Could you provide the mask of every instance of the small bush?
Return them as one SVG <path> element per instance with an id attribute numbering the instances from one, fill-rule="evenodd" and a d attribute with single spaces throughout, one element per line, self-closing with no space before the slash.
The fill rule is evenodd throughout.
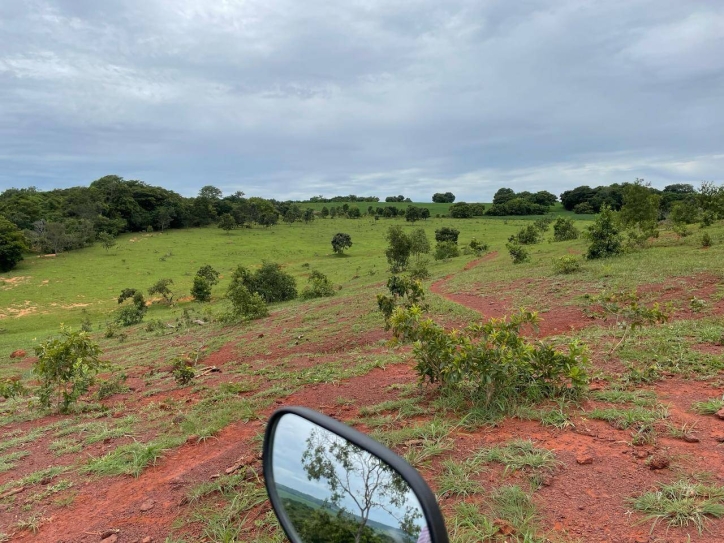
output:
<path id="1" fill-rule="evenodd" d="M 541 230 L 538 229 L 534 224 L 530 224 L 522 229 L 516 234 L 509 238 L 509 242 L 513 243 L 517 243 L 523 245 L 534 244 L 538 243 L 541 239 L 542 235 Z"/>
<path id="2" fill-rule="evenodd" d="M 421 305 L 425 298 L 425 294 L 420 281 L 408 277 L 396 276 L 393 275 L 388 279 L 387 288 L 391 295 L 390 297 L 382 294 L 377 295 L 378 308 L 383 314 L 386 325 L 386 330 L 389 329 L 389 321 L 396 308 L 400 306 L 406 308 L 417 306 L 425 310 L 427 306 Z"/>
<path id="3" fill-rule="evenodd" d="M 534 221 L 533 226 L 542 234 L 547 232 L 553 220 L 551 217 L 543 217 Z"/>
<path id="4" fill-rule="evenodd" d="M 118 324 L 115 322 L 110 322 L 112 323 L 108 323 L 106 329 L 104 333 L 104 337 L 109 339 L 114 337 L 118 332 Z"/>
<path id="5" fill-rule="evenodd" d="M 564 256 L 559 258 L 558 258 L 553 261 L 553 269 L 555 274 L 571 274 L 580 271 L 581 267 L 580 261 L 577 257 L 571 256 Z"/>
<path id="6" fill-rule="evenodd" d="M 437 243 L 444 242 L 452 242 L 457 244 L 460 231 L 457 229 L 449 227 L 443 227 L 436 230 L 435 233 L 435 239 Z"/>
<path id="7" fill-rule="evenodd" d="M 308 281 L 308 286 L 304 288 L 301 294 L 301 298 L 305 300 L 316 298 L 333 296 L 335 292 L 332 284 L 329 280 L 326 275 L 318 271 L 315 270 L 311 272 Z"/>
<path id="8" fill-rule="evenodd" d="M 227 297 L 230 301 L 232 305 L 232 312 L 229 320 L 244 319 L 252 320 L 262 318 L 268 315 L 268 309 L 265 301 L 257 292 L 253 293 L 244 285 L 240 276 L 236 276 L 236 271 L 227 291 Z"/>
<path id="9" fill-rule="evenodd" d="M 711 247 L 713 243 L 711 237 L 708 232 L 705 232 L 702 237 L 701 240 L 701 245 L 703 248 L 707 248 Z"/>
<path id="10" fill-rule="evenodd" d="M 175 381 L 181 386 L 189 384 L 195 376 L 195 370 L 191 361 L 187 358 L 181 357 L 177 357 L 172 362 L 173 371 L 172 371 Z"/>
<path id="11" fill-rule="evenodd" d="M 264 262 L 260 268 L 253 273 L 243 266 L 238 266 L 232 275 L 232 283 L 238 282 L 243 285 L 253 294 L 257 294 L 267 303 L 281 302 L 297 298 L 296 282 L 293 276 L 282 271 L 280 264 L 269 262 Z"/>
<path id="12" fill-rule="evenodd" d="M 554 241 L 559 242 L 573 240 L 579 238 L 579 231 L 575 228 L 572 220 L 558 216 L 553 226 L 554 234 Z"/>
<path id="13" fill-rule="evenodd" d="M 587 234 L 590 244 L 587 253 L 587 259 L 597 259 L 615 256 L 623 252 L 622 240 L 619 227 L 616 223 L 616 218 L 613 211 L 607 206 L 603 206 L 593 225 L 589 227 Z"/>
<path id="14" fill-rule="evenodd" d="M 487 243 L 478 241 L 476 238 L 472 238 L 469 244 L 469 247 L 475 255 L 479 256 L 488 251 L 489 247 Z"/>
<path id="15" fill-rule="evenodd" d="M 173 284 L 173 279 L 167 278 L 159 279 L 155 284 L 151 286 L 148 290 L 149 295 L 153 295 L 156 294 L 161 295 L 165 303 L 171 304 L 173 299 L 173 293 L 170 289 L 169 286 Z"/>
<path id="16" fill-rule="evenodd" d="M 519 244 L 515 242 L 507 242 L 506 246 L 514 264 L 517 264 L 529 262 L 531 259 L 529 252 L 524 247 Z"/>
<path id="17" fill-rule="evenodd" d="M 212 266 L 208 265 L 204 265 L 196 272 L 196 276 L 202 277 L 206 279 L 209 285 L 213 286 L 217 284 L 219 279 L 219 272 L 215 270 Z"/>
<path id="18" fill-rule="evenodd" d="M 407 267 L 412 249 L 412 241 L 408 235 L 403 230 L 400 226 L 396 225 L 390 227 L 385 235 L 388 242 L 388 247 L 385 252 L 387 260 L 390 266 L 390 270 L 394 273 L 402 271 Z"/>
<path id="19" fill-rule="evenodd" d="M 119 374 L 101 382 L 96 393 L 98 400 L 102 400 L 115 394 L 126 392 L 129 389 L 124 385 L 127 378 L 127 374 Z"/>
<path id="20" fill-rule="evenodd" d="M 93 343 L 88 333 L 61 328 L 61 336 L 47 340 L 36 347 L 35 351 L 38 358 L 33 368 L 33 372 L 38 376 L 41 382 L 38 394 L 39 402 L 43 407 L 49 408 L 57 401 L 60 412 L 67 412 L 69 408 L 93 384 L 95 376 L 106 364 L 99 359 L 101 351 L 97 344 Z"/>
<path id="21" fill-rule="evenodd" d="M 116 321 L 123 326 L 130 326 L 142 322 L 144 316 L 147 310 L 146 303 L 142 293 L 134 289 L 124 289 L 118 299 L 119 304 L 130 298 L 133 302 L 124 306 L 119 309 L 116 316 Z M 108 337 L 113 337 L 113 334 L 105 336 Z M 106 334 L 109 333 L 107 328 Z"/>
<path id="22" fill-rule="evenodd" d="M 27 394 L 27 390 L 18 378 L 4 378 L 0 380 L 0 396 L 7 400 L 18 396 L 23 396 Z"/>
<path id="23" fill-rule="evenodd" d="M 457 243 L 450 241 L 443 241 L 437 243 L 435 249 L 434 256 L 435 260 L 443 260 L 460 256 L 460 251 Z"/>
<path id="24" fill-rule="evenodd" d="M 211 285 L 205 277 L 198 275 L 194 277 L 191 292 L 192 297 L 198 302 L 209 302 L 211 299 Z"/>
<path id="25" fill-rule="evenodd" d="M 421 280 L 429 278 L 430 274 L 428 266 L 430 261 L 426 258 L 416 258 L 408 268 L 409 276 L 413 279 L 417 280 Z"/>

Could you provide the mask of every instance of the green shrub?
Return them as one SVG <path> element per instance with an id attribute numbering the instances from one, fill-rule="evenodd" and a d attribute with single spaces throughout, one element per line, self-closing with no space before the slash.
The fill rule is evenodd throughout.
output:
<path id="1" fill-rule="evenodd" d="M 117 302 L 121 304 L 126 300 L 130 298 L 133 303 L 125 305 L 119 309 L 116 315 L 116 321 L 123 326 L 130 326 L 142 322 L 144 316 L 147 310 L 146 303 L 142 293 L 134 289 L 126 289 L 122 290 Z M 113 337 L 113 332 L 108 336 L 108 328 L 106 331 L 106 337 Z"/>
<path id="2" fill-rule="evenodd" d="M 573 256 L 564 256 L 559 258 L 558 258 L 553 261 L 553 269 L 555 274 L 571 274 L 580 271 L 581 265 L 580 261 L 577 257 Z"/>
<path id="3" fill-rule="evenodd" d="M 531 260 L 529 252 L 522 246 L 516 242 L 506 242 L 506 247 L 511 257 L 514 264 L 518 264 L 528 262 Z"/>
<path id="4" fill-rule="evenodd" d="M 393 275 L 388 279 L 387 286 L 390 296 L 379 294 L 377 296 L 378 309 L 383 313 L 386 325 L 386 330 L 389 329 L 389 321 L 395 309 L 400 306 L 407 308 L 414 306 L 418 306 L 426 310 L 426 305 L 422 305 L 425 295 L 421 282 L 410 277 L 398 276 Z"/>
<path id="5" fill-rule="evenodd" d="M 18 378 L 4 378 L 0 380 L 0 396 L 5 399 L 9 399 L 27 394 L 27 390 Z"/>
<path id="6" fill-rule="evenodd" d="M 623 246 L 619 228 L 616 223 L 616 217 L 610 207 L 604 205 L 596 218 L 593 225 L 590 226 L 586 235 L 590 243 L 586 257 L 589 259 L 596 259 L 605 258 L 617 255 L 623 252 Z"/>
<path id="7" fill-rule="evenodd" d="M 195 376 L 195 370 L 192 363 L 188 358 L 182 357 L 176 357 L 172 362 L 172 373 L 177 384 L 183 386 L 191 382 Z"/>
<path id="8" fill-rule="evenodd" d="M 156 294 L 161 295 L 165 303 L 171 304 L 173 300 L 173 293 L 170 289 L 169 286 L 173 284 L 173 279 L 167 278 L 159 279 L 155 284 L 151 286 L 148 290 L 149 295 L 153 295 Z"/>
<path id="9" fill-rule="evenodd" d="M 242 275 L 237 273 L 242 267 L 240 266 L 233 275 L 232 279 L 227 291 L 227 297 L 230 301 L 232 305 L 232 312 L 228 319 L 232 320 L 245 319 L 252 320 L 262 318 L 268 315 L 268 310 L 267 305 L 263 298 L 256 292 L 253 293 L 244 285 Z"/>
<path id="10" fill-rule="evenodd" d="M 449 227 L 443 227 L 436 230 L 435 233 L 435 239 L 437 243 L 444 242 L 452 242 L 457 244 L 460 231 L 458 229 Z"/>
<path id="11" fill-rule="evenodd" d="M 568 353 L 558 352 L 551 346 L 542 342 L 528 342 L 519 334 L 523 325 L 535 325 L 538 316 L 534 313 L 522 311 L 512 317 L 473 324 L 462 330 L 448 331 L 430 319 L 422 319 L 422 309 L 414 307 L 395 307 L 389 323 L 397 340 L 414 342 L 413 352 L 417 363 L 416 370 L 421 380 L 441 384 L 445 390 L 464 393 L 474 402 L 490 408 L 504 410 L 521 401 L 536 401 L 556 397 L 575 397 L 584 391 L 588 381 L 586 370 L 588 359 L 585 349 L 576 342 L 568 344 Z"/>
<path id="12" fill-rule="evenodd" d="M 533 226 L 542 234 L 547 232 L 553 220 L 551 217 L 542 217 L 534 221 Z"/>
<path id="13" fill-rule="evenodd" d="M 709 233 L 705 232 L 702 237 L 701 240 L 701 245 L 703 248 L 707 248 L 712 246 L 713 242 L 711 237 Z"/>
<path id="14" fill-rule="evenodd" d="M 196 276 L 202 277 L 206 279 L 210 286 L 213 286 L 217 284 L 219 279 L 219 272 L 217 271 L 211 266 L 207 264 L 203 266 L 196 272 Z"/>
<path id="15" fill-rule="evenodd" d="M 388 247 L 385 252 L 390 268 L 393 273 L 397 273 L 406 269 L 412 249 L 412 241 L 399 225 L 390 226 L 386 234 L 386 238 L 388 242 Z"/>
<path id="16" fill-rule="evenodd" d="M 417 258 L 409 265 L 408 270 L 409 276 L 413 279 L 417 280 L 421 280 L 429 278 L 430 274 L 428 266 L 430 261 L 426 258 Z"/>
<path id="17" fill-rule="evenodd" d="M 308 281 L 308 286 L 304 288 L 301 294 L 301 298 L 306 300 L 309 299 L 324 297 L 330 297 L 334 295 L 334 287 L 325 274 L 315 270 L 311 272 Z"/>
<path id="18" fill-rule="evenodd" d="M 257 294 L 267 303 L 281 302 L 297 298 L 296 282 L 293 276 L 282 271 L 280 264 L 269 262 L 264 262 L 260 268 L 251 274 L 248 269 L 243 266 L 238 266 L 232 275 L 232 282 L 239 282 L 245 286 L 251 294 Z"/>
<path id="19" fill-rule="evenodd" d="M 478 241 L 476 238 L 472 238 L 469 244 L 469 248 L 472 250 L 475 255 L 479 256 L 488 251 L 489 247 L 487 243 Z"/>
<path id="20" fill-rule="evenodd" d="M 198 302 L 209 302 L 211 299 L 211 286 L 206 278 L 202 276 L 196 275 L 193 280 L 191 292 L 192 297 Z"/>
<path id="21" fill-rule="evenodd" d="M 541 230 L 540 230 L 533 224 L 529 224 L 514 235 L 509 237 L 509 242 L 524 245 L 537 243 L 541 240 L 542 236 Z"/>
<path id="22" fill-rule="evenodd" d="M 436 244 L 434 256 L 435 260 L 443 260 L 457 257 L 461 254 L 457 243 L 450 241 L 443 241 Z"/>
<path id="23" fill-rule="evenodd" d="M 351 236 L 345 233 L 337 233 L 332 237 L 331 243 L 334 252 L 339 255 L 343 254 L 345 249 L 351 247 L 352 243 Z"/>
<path id="24" fill-rule="evenodd" d="M 38 394 L 40 404 L 45 408 L 49 408 L 57 401 L 61 412 L 67 412 L 69 408 L 93 384 L 95 376 L 106 364 L 99 359 L 101 351 L 97 344 L 93 343 L 88 333 L 81 331 L 74 332 L 69 329 L 61 328 L 61 337 L 49 339 L 36 347 L 35 351 L 38 358 L 33 367 L 33 371 L 39 378 L 41 383 Z"/>
<path id="25" fill-rule="evenodd" d="M 577 239 L 579 236 L 579 231 L 575 228 L 572 220 L 567 218 L 558 217 L 553 226 L 554 234 L 553 238 L 555 242 L 559 242 Z"/>

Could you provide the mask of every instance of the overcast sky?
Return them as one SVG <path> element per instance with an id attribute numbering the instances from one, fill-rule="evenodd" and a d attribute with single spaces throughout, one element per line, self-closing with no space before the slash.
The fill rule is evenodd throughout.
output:
<path id="1" fill-rule="evenodd" d="M 213 184 L 225 191 L 285 199 L 337 194 L 378 195 L 402 194 L 426 202 L 434 192 L 451 190 L 462 201 L 490 201 L 497 187 L 558 192 L 583 184 L 598 185 L 644 178 L 659 187 L 676 182 L 722 181 L 724 166 L 724 2 L 720 0 L 469 0 L 346 0 L 335 2 L 312 0 L 8 0 L 0 2 L 0 189 L 33 185 L 43 189 L 83 185 L 109 172 L 194 195 L 202 185 Z"/>

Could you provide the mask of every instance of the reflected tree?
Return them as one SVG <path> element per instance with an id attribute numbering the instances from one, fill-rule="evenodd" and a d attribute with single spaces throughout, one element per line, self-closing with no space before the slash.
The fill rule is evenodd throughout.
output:
<path id="1" fill-rule="evenodd" d="M 331 493 L 328 502 L 338 510 L 338 516 L 345 516 L 355 521 L 354 543 L 364 542 L 363 534 L 367 531 L 371 513 L 376 509 L 384 511 L 398 521 L 400 532 L 404 533 L 407 541 L 414 542 L 420 530 L 415 521 L 421 518 L 422 514 L 416 506 L 408 503 L 410 491 L 406 481 L 391 467 L 379 459 L 349 442 L 323 430 L 314 429 L 307 440 L 307 448 L 302 456 L 302 464 L 309 480 L 324 482 Z"/>

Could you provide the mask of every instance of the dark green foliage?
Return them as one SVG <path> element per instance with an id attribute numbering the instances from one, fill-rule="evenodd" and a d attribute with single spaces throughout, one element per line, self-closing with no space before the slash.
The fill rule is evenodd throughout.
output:
<path id="1" fill-rule="evenodd" d="M 231 282 L 227 290 L 227 297 L 230 301 L 232 305 L 231 320 L 245 319 L 252 320 L 264 317 L 268 315 L 268 310 L 266 302 L 259 293 L 250 291 L 244 281 L 249 279 L 250 274 L 246 268 L 239 266 L 232 275 Z"/>
<path id="2" fill-rule="evenodd" d="M 594 188 L 587 186 L 580 186 L 568 191 L 563 192 L 560 197 L 561 202 L 566 210 L 578 213 L 584 213 L 591 214 L 600 212 L 601 208 L 605 205 L 614 210 L 618 210 L 622 207 L 623 198 L 622 185 L 614 184 L 613 185 Z"/>
<path id="3" fill-rule="evenodd" d="M 696 202 L 693 198 L 691 199 L 677 201 L 672 204 L 669 215 L 669 219 L 676 225 L 686 225 L 696 223 L 699 219 L 700 215 L 700 211 Z"/>
<path id="4" fill-rule="evenodd" d="M 7 272 L 13 269 L 23 258 L 23 251 L 27 249 L 23 235 L 20 229 L 14 224 L 0 214 L 0 272 Z"/>
<path id="5" fill-rule="evenodd" d="M 303 290 L 300 297 L 305 300 L 310 299 L 324 297 L 329 297 L 334 295 L 334 287 L 326 275 L 314 269 L 310 274 L 308 281 L 308 285 Z"/>
<path id="6" fill-rule="evenodd" d="M 653 193 L 649 184 L 645 183 L 643 179 L 636 179 L 635 183 L 625 185 L 623 189 L 623 205 L 619 214 L 621 224 L 624 228 L 629 230 L 629 238 L 635 245 L 644 245 L 647 239 L 658 236 L 658 220 L 661 197 L 657 194 Z"/>
<path id="7" fill-rule="evenodd" d="M 534 224 L 529 224 L 514 235 L 509 237 L 509 242 L 524 245 L 535 244 L 541 241 L 542 237 L 541 230 Z"/>
<path id="8" fill-rule="evenodd" d="M 134 289 L 125 288 L 118 297 L 118 303 L 121 304 L 128 299 L 132 299 L 132 303 L 124 306 L 119 309 L 116 316 L 116 321 L 123 326 L 130 326 L 142 322 L 144 316 L 147 310 L 146 303 L 142 293 Z M 112 334 L 105 337 L 111 337 L 115 334 Z"/>
<path id="9" fill-rule="evenodd" d="M 164 278 L 158 280 L 155 284 L 151 286 L 148 290 L 149 295 L 153 295 L 156 294 L 161 295 L 165 303 L 171 304 L 173 299 L 173 293 L 170 289 L 169 286 L 173 284 L 173 279 L 168 278 Z"/>
<path id="10" fill-rule="evenodd" d="M 436 244 L 434 256 L 435 260 L 444 260 L 457 257 L 461 254 L 457 243 L 450 241 L 443 241 Z"/>
<path id="11" fill-rule="evenodd" d="M 347 211 L 347 217 L 351 219 L 357 219 L 361 217 L 361 212 L 359 208 L 355 206 L 356 207 L 350 207 Z"/>
<path id="12" fill-rule="evenodd" d="M 345 233 L 338 233 L 333 236 L 331 243 L 333 250 L 336 254 L 341 255 L 344 253 L 344 250 L 352 246 L 352 241 L 350 235 Z"/>
<path id="13" fill-rule="evenodd" d="M 620 233 L 614 213 L 608 206 L 604 206 L 594 222 L 588 229 L 586 236 L 590 242 L 586 257 L 589 259 L 597 259 L 615 256 L 623 252 L 623 247 Z"/>
<path id="14" fill-rule="evenodd" d="M 390 227 L 385 235 L 388 242 L 388 247 L 385 252 L 391 271 L 395 273 L 402 271 L 407 267 L 412 247 L 412 242 L 409 236 L 404 232 L 400 226 L 396 225 Z"/>
<path id="15" fill-rule="evenodd" d="M 500 204 L 495 204 L 488 209 L 484 214 L 491 216 L 500 216 L 515 215 L 519 216 L 530 215 L 542 215 L 548 213 L 549 208 L 535 203 L 527 199 L 517 197 Z"/>
<path id="16" fill-rule="evenodd" d="M 435 193 L 432 197 L 432 201 L 436 203 L 453 203 L 455 199 L 455 195 L 449 191 L 445 193 Z"/>
<path id="17" fill-rule="evenodd" d="M 518 264 L 528 262 L 530 261 L 530 255 L 528 251 L 523 246 L 518 243 L 514 241 L 510 241 L 505 245 L 512 259 L 513 264 Z"/>
<path id="18" fill-rule="evenodd" d="M 436 242 L 452 242 L 457 244 L 460 231 L 457 229 L 449 227 L 443 227 L 436 230 L 435 233 L 435 238 Z"/>
<path id="19" fill-rule="evenodd" d="M 229 213 L 224 213 L 219 217 L 218 228 L 220 228 L 227 232 L 227 235 L 232 230 L 236 228 L 237 224 L 233 216 Z"/>
<path id="20" fill-rule="evenodd" d="M 708 232 L 705 232 L 702 236 L 701 241 L 701 245 L 703 248 L 707 248 L 712 246 L 713 242 L 711 237 Z"/>
<path id="21" fill-rule="evenodd" d="M 313 222 L 315 218 L 314 211 L 312 208 L 307 208 L 304 212 L 302 218 L 304 222 L 308 224 L 308 223 Z"/>
<path id="22" fill-rule="evenodd" d="M 450 206 L 449 213 L 452 218 L 473 218 L 475 209 L 469 204 L 465 202 L 459 202 Z"/>
<path id="23" fill-rule="evenodd" d="M 515 191 L 509 188 L 500 188 L 495 192 L 493 199 L 493 205 L 499 205 L 504 204 L 516 197 Z"/>
<path id="24" fill-rule="evenodd" d="M 390 328 L 390 319 L 394 311 L 398 307 L 409 308 L 413 306 L 418 306 L 425 310 L 427 306 L 421 305 L 425 298 L 425 294 L 420 281 L 409 277 L 399 276 L 393 275 L 388 279 L 387 286 L 390 296 L 379 294 L 377 296 L 378 309 L 382 312 L 385 319 L 386 326 L 386 330 Z"/>
<path id="25" fill-rule="evenodd" d="M 206 278 L 202 276 L 196 275 L 193 280 L 193 284 L 191 290 L 191 294 L 194 299 L 199 302 L 209 302 L 211 299 L 211 293 L 212 289 L 211 286 Z"/>
<path id="26" fill-rule="evenodd" d="M 207 264 L 203 266 L 196 272 L 196 276 L 202 277 L 212 286 L 217 284 L 219 279 L 219 272 L 217 271 L 211 266 Z"/>
<path id="27" fill-rule="evenodd" d="M 270 262 L 264 262 L 261 267 L 252 273 L 243 266 L 239 266 L 234 272 L 232 276 L 232 282 L 239 281 L 248 289 L 250 293 L 257 293 L 267 303 L 272 303 L 285 301 L 297 298 L 296 282 L 293 276 L 282 271 L 281 265 Z"/>
<path id="28" fill-rule="evenodd" d="M 575 227 L 572 220 L 564 217 L 558 217 L 553 225 L 554 235 L 553 237 L 554 241 L 559 242 L 577 239 L 579 236 L 579 232 Z"/>
<path id="29" fill-rule="evenodd" d="M 93 384 L 95 375 L 106 365 L 100 359 L 101 351 L 97 344 L 93 343 L 89 335 L 85 332 L 61 328 L 61 337 L 49 339 L 36 347 L 35 351 L 38 358 L 33 367 L 33 371 L 38 377 L 40 381 L 38 396 L 40 404 L 46 408 L 50 408 L 57 402 L 60 412 L 67 412 L 70 407 Z"/>
<path id="30" fill-rule="evenodd" d="M 421 380 L 442 384 L 445 389 L 464 393 L 474 402 L 492 408 L 503 410 L 518 402 L 535 401 L 556 397 L 576 397 L 584 391 L 588 381 L 586 370 L 588 359 L 585 349 L 574 341 L 568 345 L 568 353 L 556 351 L 552 346 L 542 342 L 530 343 L 519 334 L 523 325 L 536 325 L 537 314 L 523 311 L 511 317 L 473 324 L 462 330 L 447 331 L 430 319 L 423 319 L 420 307 L 396 308 L 390 319 L 393 334 L 399 341 L 414 341 L 413 353 L 417 361 L 416 369 Z"/>
<path id="31" fill-rule="evenodd" d="M 322 208 L 320 213 L 322 217 L 323 218 L 327 218 L 329 215 L 330 214 L 329 209 L 325 206 L 323 207 Z"/>
<path id="32" fill-rule="evenodd" d="M 580 259 L 574 256 L 564 256 L 553 260 L 553 267 L 554 273 L 559 274 L 570 274 L 575 272 L 580 271 L 581 267 Z"/>
<path id="33" fill-rule="evenodd" d="M 583 202 L 576 205 L 573 210 L 575 214 L 592 214 L 596 213 L 595 209 L 591 203 L 587 202 Z"/>
<path id="34" fill-rule="evenodd" d="M 405 220 L 408 222 L 415 222 L 422 219 L 423 209 L 426 209 L 415 206 L 409 205 L 405 213 Z"/>

